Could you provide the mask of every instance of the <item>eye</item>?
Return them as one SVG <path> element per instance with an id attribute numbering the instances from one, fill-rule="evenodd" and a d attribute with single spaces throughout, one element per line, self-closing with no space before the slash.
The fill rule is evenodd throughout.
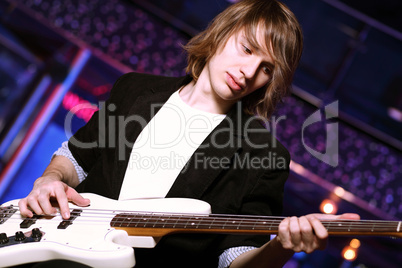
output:
<path id="1" fill-rule="evenodd" d="M 243 45 L 242 44 L 243 50 L 246 54 L 251 54 L 252 52 L 247 46 Z"/>
<path id="2" fill-rule="evenodd" d="M 269 75 L 273 73 L 272 72 L 271 68 L 267 67 L 268 66 L 263 66 L 262 69 L 264 73 Z"/>

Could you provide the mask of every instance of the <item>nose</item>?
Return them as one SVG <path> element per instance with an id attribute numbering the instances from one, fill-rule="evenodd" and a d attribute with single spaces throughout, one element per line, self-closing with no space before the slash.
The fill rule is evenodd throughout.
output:
<path id="1" fill-rule="evenodd" d="M 253 58 L 248 59 L 250 60 L 245 61 L 242 63 L 240 71 L 244 74 L 245 78 L 250 79 L 251 79 L 256 75 L 260 65 L 260 63 L 257 59 Z"/>

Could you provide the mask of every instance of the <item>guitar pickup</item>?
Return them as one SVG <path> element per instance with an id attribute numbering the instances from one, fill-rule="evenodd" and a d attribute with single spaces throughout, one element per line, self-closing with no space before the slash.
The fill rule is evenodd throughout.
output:
<path id="1" fill-rule="evenodd" d="M 58 225 L 57 229 L 65 229 L 70 225 L 71 225 L 76 218 L 81 215 L 82 210 L 80 209 L 73 209 L 71 213 L 70 214 L 70 218 L 66 220 L 64 220 Z"/>
<path id="2" fill-rule="evenodd" d="M 30 227 L 31 226 L 37 222 L 35 221 L 41 217 L 42 216 L 34 214 L 33 217 L 24 219 L 20 224 L 20 228 L 21 228 L 25 229 Z"/>

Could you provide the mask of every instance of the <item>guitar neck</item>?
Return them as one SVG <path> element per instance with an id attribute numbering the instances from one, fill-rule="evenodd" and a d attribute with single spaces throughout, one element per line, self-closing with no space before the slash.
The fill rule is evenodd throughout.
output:
<path id="1" fill-rule="evenodd" d="M 262 235 L 277 234 L 279 225 L 283 218 L 277 217 L 234 216 L 216 215 L 201 216 L 193 215 L 167 214 L 150 213 L 148 214 L 123 213 L 115 216 L 111 222 L 111 226 L 117 229 L 124 229 L 129 235 L 140 236 L 149 236 L 160 237 L 174 233 L 209 233 L 232 234 L 247 234 Z M 402 222 L 392 221 L 387 221 L 337 220 L 335 221 L 322 221 L 322 224 L 327 228 L 329 235 L 378 236 L 402 237 L 401 230 L 402 226 Z"/>

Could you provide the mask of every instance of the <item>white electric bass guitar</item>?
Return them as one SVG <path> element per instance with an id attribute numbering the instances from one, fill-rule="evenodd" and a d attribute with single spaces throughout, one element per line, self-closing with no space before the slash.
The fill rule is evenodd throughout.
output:
<path id="1" fill-rule="evenodd" d="M 9 201 L 0 207 L 0 267 L 54 259 L 64 259 L 77 261 L 93 267 L 131 267 L 135 266 L 133 247 L 154 247 L 160 238 L 166 235 L 174 233 L 215 233 L 238 234 L 276 234 L 279 224 L 283 218 L 275 217 L 224 215 L 210 214 L 210 205 L 200 200 L 174 198 L 119 201 L 109 199 L 94 194 L 84 193 L 83 197 L 91 199 L 91 206 L 82 208 L 70 204 L 71 217 L 67 220 L 62 219 L 60 214 L 53 216 L 42 216 L 36 215 L 31 218 L 22 217 L 18 209 L 18 200 Z M 336 220 L 338 221 L 321 221 L 331 235 L 369 235 L 401 237 L 402 222 L 388 221 Z"/>

